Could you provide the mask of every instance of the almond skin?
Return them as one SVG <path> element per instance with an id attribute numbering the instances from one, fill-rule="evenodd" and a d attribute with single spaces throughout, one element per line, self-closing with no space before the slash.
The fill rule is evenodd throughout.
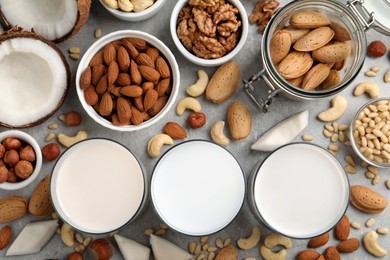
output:
<path id="1" fill-rule="evenodd" d="M 159 80 L 160 76 L 159 72 L 156 70 L 148 66 L 143 65 L 139 65 L 138 68 L 139 71 L 142 77 L 147 81 L 154 82 Z"/>
<path id="2" fill-rule="evenodd" d="M 0 250 L 4 249 L 9 243 L 11 239 L 12 235 L 12 230 L 10 226 L 4 226 L 0 231 Z"/>
<path id="3" fill-rule="evenodd" d="M 128 37 L 129 38 L 125 38 L 125 40 L 131 43 L 137 50 L 142 51 L 147 47 L 146 41 L 141 39 Z"/>
<path id="4" fill-rule="evenodd" d="M 169 122 L 164 126 L 163 131 L 163 132 L 171 137 L 171 138 L 176 139 L 183 139 L 187 138 L 187 136 L 186 132 L 183 127 L 178 124 L 174 122 Z"/>
<path id="5" fill-rule="evenodd" d="M 328 247 L 325 251 L 324 256 L 326 260 L 340 260 L 341 258 L 340 254 L 339 253 L 336 248 L 337 247 L 332 246 Z"/>
<path id="6" fill-rule="evenodd" d="M 130 71 L 130 75 L 132 83 L 133 83 L 137 85 L 141 84 L 142 81 L 142 77 L 140 72 L 138 66 L 134 60 L 131 60 Z"/>
<path id="7" fill-rule="evenodd" d="M 158 93 L 157 91 L 153 89 L 149 89 L 145 94 L 143 101 L 143 105 L 145 110 L 148 110 L 153 107 L 158 98 Z"/>
<path id="8" fill-rule="evenodd" d="M 92 81 L 92 71 L 90 66 L 88 66 L 84 71 L 81 76 L 80 79 L 80 85 L 83 90 L 90 86 Z"/>
<path id="9" fill-rule="evenodd" d="M 299 29 L 292 27 L 288 27 L 283 29 L 283 31 L 285 31 L 289 32 L 292 38 L 291 43 L 292 41 L 292 45 L 293 44 L 300 38 L 310 32 L 310 29 Z"/>
<path id="10" fill-rule="evenodd" d="M 131 57 L 131 58 L 135 59 L 138 55 L 139 53 L 137 49 L 135 48 L 133 44 L 128 41 L 124 39 L 121 42 L 121 43 L 123 46 L 128 52 L 128 53 Z"/>
<path id="11" fill-rule="evenodd" d="M 91 80 L 93 85 L 96 86 L 96 85 L 105 72 L 106 68 L 104 65 L 100 64 L 98 64 L 92 68 L 92 76 Z"/>
<path id="12" fill-rule="evenodd" d="M 29 202 L 28 208 L 30 213 L 31 214 L 38 217 L 42 217 L 46 216 L 52 212 L 53 208 L 50 197 L 50 191 L 49 186 L 50 182 L 50 178 L 51 177 L 47 176 L 42 179 L 33 192 L 31 198 Z"/>
<path id="13" fill-rule="evenodd" d="M 350 225 L 348 217 L 345 214 L 334 229 L 334 234 L 337 239 L 342 241 L 347 240 L 350 232 Z"/>
<path id="14" fill-rule="evenodd" d="M 316 248 L 320 247 L 324 245 L 329 241 L 330 237 L 330 236 L 329 232 L 319 236 L 318 236 L 309 240 L 308 247 L 311 248 Z"/>
<path id="15" fill-rule="evenodd" d="M 243 104 L 239 102 L 235 101 L 230 106 L 228 110 L 228 122 L 231 134 L 234 140 L 240 140 L 244 139 L 249 136 L 250 132 L 251 132 L 252 122 L 252 117 L 250 112 L 246 105 Z"/>
<path id="16" fill-rule="evenodd" d="M 103 50 L 102 50 L 98 52 L 97 52 L 91 60 L 89 64 L 90 67 L 94 67 L 94 66 L 99 64 L 103 64 L 104 60 L 103 59 Z"/>
<path id="17" fill-rule="evenodd" d="M 136 125 L 140 125 L 143 121 L 143 116 L 142 114 L 138 109 L 133 106 L 131 108 L 131 115 L 132 113 L 131 120 L 130 118 L 132 124 Z"/>
<path id="18" fill-rule="evenodd" d="M 130 58 L 128 53 L 126 49 L 122 46 L 118 48 L 117 55 L 117 61 L 121 72 L 127 72 L 130 66 Z"/>
<path id="19" fill-rule="evenodd" d="M 132 115 L 131 110 L 130 102 L 124 98 L 122 97 L 118 97 L 116 104 L 117 113 L 118 119 L 119 121 L 125 123 L 125 122 L 129 122 Z"/>
<path id="20" fill-rule="evenodd" d="M 131 83 L 130 75 L 126 73 L 120 73 L 118 76 L 117 80 L 115 82 L 117 85 L 122 86 L 130 85 Z"/>
<path id="21" fill-rule="evenodd" d="M 303 78 L 302 87 L 305 90 L 313 90 L 319 86 L 328 76 L 330 72 L 330 67 L 326 64 L 319 63 L 310 69 Z"/>
<path id="22" fill-rule="evenodd" d="M 107 66 L 110 65 L 111 62 L 117 60 L 117 52 L 113 44 L 112 43 L 107 45 L 106 45 L 103 51 L 103 56 L 104 62 Z"/>
<path id="23" fill-rule="evenodd" d="M 386 198 L 382 195 L 381 194 L 366 187 L 361 185 L 356 185 L 351 187 L 350 197 L 350 201 L 352 205 L 364 212 L 368 213 L 375 214 L 383 212 L 385 208 L 386 208 L 388 203 Z"/>
<path id="24" fill-rule="evenodd" d="M 107 81 L 108 85 L 112 85 L 117 79 L 119 74 L 119 67 L 117 62 L 116 61 L 112 61 L 109 66 L 107 70 Z"/>
<path id="25" fill-rule="evenodd" d="M 351 48 L 350 44 L 346 43 L 339 42 L 337 43 L 329 44 L 322 47 L 313 51 L 312 54 L 313 59 L 319 62 L 324 63 L 335 63 L 340 62 L 347 58 L 351 53 Z"/>
<path id="26" fill-rule="evenodd" d="M 140 87 L 136 85 L 129 85 L 131 86 L 126 86 L 121 88 L 120 93 L 125 96 L 132 97 L 137 97 L 142 95 L 143 93 L 143 89 Z"/>
<path id="27" fill-rule="evenodd" d="M 292 42 L 292 38 L 291 33 L 285 30 L 280 30 L 275 33 L 272 38 L 270 42 L 270 53 L 273 64 L 277 64 L 289 53 L 291 46 Z"/>
<path id="28" fill-rule="evenodd" d="M 169 91 L 171 87 L 170 82 L 170 78 L 166 78 L 162 80 L 156 85 L 156 88 L 155 88 L 157 92 L 159 97 L 166 95 Z"/>
<path id="29" fill-rule="evenodd" d="M 360 243 L 358 239 L 354 238 L 350 238 L 346 240 L 341 242 L 337 245 L 337 250 L 342 253 L 351 253 L 355 251 L 360 247 Z"/>
<path id="30" fill-rule="evenodd" d="M 156 61 L 157 57 L 161 56 L 160 55 L 160 53 L 158 49 L 153 47 L 150 47 L 144 52 L 149 55 L 149 56 L 152 60 L 154 62 Z"/>
<path id="31" fill-rule="evenodd" d="M 103 116 L 107 116 L 111 115 L 113 107 L 113 102 L 111 97 L 109 93 L 107 92 L 105 92 L 102 97 L 100 102 L 99 109 L 101 115 Z"/>
<path id="32" fill-rule="evenodd" d="M 342 25 L 332 20 L 329 26 L 335 33 L 333 40 L 343 42 L 351 40 L 350 34 L 346 28 Z"/>
<path id="33" fill-rule="evenodd" d="M 84 98 L 87 104 L 93 106 L 97 104 L 98 104 L 99 98 L 98 94 L 96 93 L 95 89 L 91 84 L 91 86 L 85 89 L 84 92 Z"/>
<path id="34" fill-rule="evenodd" d="M 154 61 L 153 61 L 150 56 L 145 53 L 138 53 L 140 54 L 136 57 L 136 61 L 138 65 L 143 65 L 148 66 L 152 68 L 156 68 L 155 67 Z"/>
<path id="35" fill-rule="evenodd" d="M 313 11 L 301 11 L 303 12 L 298 12 L 292 15 L 290 19 L 290 24 L 294 27 L 296 28 L 311 29 L 317 28 L 322 26 L 326 26 L 330 24 L 330 20 L 324 15 L 319 12 Z"/>
<path id="36" fill-rule="evenodd" d="M 168 100 L 168 97 L 166 96 L 161 96 L 163 97 L 159 97 L 152 108 L 148 110 L 148 114 L 152 117 L 158 114 L 163 108 L 166 104 Z"/>
<path id="37" fill-rule="evenodd" d="M 27 203 L 25 199 L 25 198 L 18 196 L 11 196 L 0 199 L 0 222 L 3 223 L 15 220 L 21 218 L 25 216 L 27 212 Z"/>
<path id="38" fill-rule="evenodd" d="M 325 89 L 329 89 L 336 86 L 336 85 L 340 83 L 340 76 L 337 70 L 332 70 L 334 69 L 330 70 L 328 77 L 322 82 L 320 86 L 321 90 Z"/>
<path id="39" fill-rule="evenodd" d="M 277 67 L 278 73 L 279 71 L 280 75 L 286 79 L 290 79 L 297 78 L 303 75 L 308 71 L 309 71 L 312 66 L 313 62 L 313 60 L 311 57 L 310 53 L 304 52 L 291 51 L 282 61 L 281 61 Z"/>
<path id="40" fill-rule="evenodd" d="M 316 260 L 319 256 L 320 258 L 320 254 L 317 252 L 313 250 L 305 250 L 303 251 L 302 251 L 298 254 L 297 259 L 298 260 Z"/>
<path id="41" fill-rule="evenodd" d="M 103 75 L 100 79 L 96 86 L 95 91 L 96 89 L 96 93 L 100 94 L 100 95 L 104 93 L 107 89 L 108 88 L 108 84 L 107 75 Z"/>
<path id="42" fill-rule="evenodd" d="M 160 56 L 156 58 L 156 68 L 159 73 L 160 74 L 162 78 L 169 78 L 171 75 L 169 66 L 166 61 L 165 59 Z"/>
<path id="43" fill-rule="evenodd" d="M 332 30 L 328 27 L 320 27 L 318 28 L 313 30 L 307 34 L 298 39 L 295 43 L 293 47 L 295 50 L 300 51 L 312 51 L 317 49 L 325 45 L 332 39 L 334 35 L 334 31 Z"/>

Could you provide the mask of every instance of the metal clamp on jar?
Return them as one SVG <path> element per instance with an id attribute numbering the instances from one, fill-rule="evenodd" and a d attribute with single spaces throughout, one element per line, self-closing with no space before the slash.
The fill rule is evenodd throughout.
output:
<path id="1" fill-rule="evenodd" d="M 318 100 L 332 96 L 343 90 L 350 85 L 356 77 L 361 69 L 365 59 L 367 46 L 365 31 L 372 27 L 382 33 L 390 35 L 390 19 L 386 18 L 390 5 L 390 1 L 368 1 L 358 0 L 348 1 L 346 5 L 334 0 L 320 0 L 318 1 L 306 0 L 292 2 L 288 4 L 275 14 L 269 22 L 263 34 L 261 53 L 264 69 L 243 82 L 244 88 L 249 97 L 262 112 L 268 112 L 271 105 L 279 93 L 283 93 L 288 97 L 297 100 Z M 330 28 L 334 22 L 349 34 L 349 38 L 348 42 L 351 48 L 351 52 L 344 65 L 339 71 L 340 80 L 336 85 L 324 89 L 318 88 L 311 90 L 306 90 L 292 84 L 277 71 L 278 64 L 273 64 L 271 57 L 270 47 L 270 43 L 274 33 L 281 29 L 289 28 L 290 24 L 290 18 L 293 14 L 305 11 L 311 11 L 318 12 L 324 15 L 329 19 L 331 23 Z M 265 98 L 259 97 L 255 92 L 255 88 L 254 83 L 262 78 L 269 87 L 268 96 Z"/>

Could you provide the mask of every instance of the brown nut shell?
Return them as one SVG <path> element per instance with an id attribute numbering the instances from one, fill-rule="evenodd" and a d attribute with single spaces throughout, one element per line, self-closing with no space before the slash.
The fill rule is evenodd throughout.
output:
<path id="1" fill-rule="evenodd" d="M 361 185 L 355 185 L 351 187 L 350 197 L 350 201 L 352 205 L 364 212 L 374 214 L 381 213 L 386 208 L 388 203 L 386 198 L 382 195 L 381 194 L 366 187 Z"/>

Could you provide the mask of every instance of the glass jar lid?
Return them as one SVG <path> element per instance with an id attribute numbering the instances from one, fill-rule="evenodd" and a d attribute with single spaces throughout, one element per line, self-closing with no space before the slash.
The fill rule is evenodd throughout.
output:
<path id="1" fill-rule="evenodd" d="M 374 0 L 364 0 L 366 1 L 359 0 L 361 1 L 357 1 L 361 4 L 363 10 L 366 14 L 365 15 L 370 17 L 374 19 L 373 20 L 372 27 L 376 30 L 384 34 L 389 35 L 390 35 L 390 20 L 388 17 L 388 15 L 390 11 L 390 0 L 384 0 L 380 1 Z"/>

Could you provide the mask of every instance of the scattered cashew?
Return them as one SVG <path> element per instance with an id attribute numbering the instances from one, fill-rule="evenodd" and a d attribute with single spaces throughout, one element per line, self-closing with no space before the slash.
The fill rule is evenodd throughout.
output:
<path id="1" fill-rule="evenodd" d="M 80 131 L 74 136 L 68 136 L 62 133 L 58 135 L 58 140 L 63 146 L 68 147 L 69 147 L 78 142 L 83 140 L 87 139 L 88 135 L 86 131 Z"/>
<path id="2" fill-rule="evenodd" d="M 118 0 L 118 5 L 120 10 L 127 12 L 131 12 L 133 9 L 133 4 L 129 1 L 131 0 Z"/>
<path id="3" fill-rule="evenodd" d="M 107 7 L 115 9 L 119 9 L 118 0 L 103 0 L 103 2 Z"/>
<path id="4" fill-rule="evenodd" d="M 198 75 L 199 79 L 196 82 L 196 83 L 187 88 L 186 93 L 187 91 L 187 94 L 193 97 L 197 97 L 203 94 L 206 89 L 209 79 L 208 75 L 207 74 L 204 70 L 198 70 Z"/>
<path id="5" fill-rule="evenodd" d="M 264 243 L 265 246 L 270 249 L 278 245 L 285 247 L 287 249 L 291 248 L 292 246 L 292 240 L 289 238 L 282 235 L 278 233 L 272 233 L 266 237 Z"/>
<path id="6" fill-rule="evenodd" d="M 64 223 L 61 228 L 60 235 L 61 233 L 61 238 L 65 245 L 66 245 L 69 247 L 73 247 L 75 243 L 75 238 L 74 240 L 75 233 L 71 226 L 66 223 Z"/>
<path id="7" fill-rule="evenodd" d="M 272 250 L 263 245 L 260 249 L 260 252 L 262 256 L 265 260 L 283 260 L 287 259 L 287 250 L 285 249 L 279 250 L 281 251 L 276 252 L 270 251 Z"/>
<path id="8" fill-rule="evenodd" d="M 136 12 L 140 12 L 144 10 L 152 5 L 153 5 L 154 1 L 152 0 L 132 0 L 133 8 L 134 6 L 133 11 Z"/>
<path id="9" fill-rule="evenodd" d="M 246 250 L 254 248 L 259 242 L 260 240 L 260 231 L 259 227 L 255 226 L 254 226 L 252 230 L 252 234 L 248 237 L 246 238 L 242 238 L 238 239 L 237 244 L 240 249 L 242 249 Z"/>
<path id="10" fill-rule="evenodd" d="M 332 107 L 322 112 L 318 115 L 318 118 L 323 121 L 326 122 L 336 121 L 338 119 L 343 115 L 346 110 L 347 106 L 347 101 L 344 97 L 340 96 L 335 96 L 331 101 L 331 103 Z"/>
<path id="11" fill-rule="evenodd" d="M 149 156 L 154 157 L 158 157 L 160 154 L 161 149 L 164 144 L 169 145 L 173 144 L 173 140 L 169 135 L 163 134 L 159 134 L 151 138 L 148 144 L 147 148 Z"/>
<path id="12" fill-rule="evenodd" d="M 369 94 L 371 98 L 377 98 L 380 94 L 380 90 L 377 84 L 372 82 L 364 82 L 357 85 L 354 91 L 354 95 L 357 96 L 359 96 L 365 93 Z"/>
<path id="13" fill-rule="evenodd" d="M 363 239 L 363 242 L 365 247 L 368 252 L 377 257 L 382 257 L 387 255 L 387 251 L 378 245 L 377 242 L 378 236 L 376 232 L 375 231 L 371 231 L 367 233 L 366 233 Z"/>
<path id="14" fill-rule="evenodd" d="M 384 75 L 384 81 L 385 83 L 389 83 L 390 81 L 390 68 L 389 71 L 388 69 Z"/>
<path id="15" fill-rule="evenodd" d="M 195 112 L 199 112 L 201 109 L 201 105 L 199 102 L 199 101 L 192 97 L 186 97 L 179 101 L 176 108 L 176 112 L 179 116 L 183 114 L 186 109 L 192 110 Z"/>
<path id="16" fill-rule="evenodd" d="M 229 138 L 224 135 L 223 130 L 225 124 L 226 123 L 222 121 L 218 121 L 212 125 L 210 132 L 211 136 L 211 137 L 214 142 L 221 145 L 225 147 L 229 145 L 230 141 Z"/>

